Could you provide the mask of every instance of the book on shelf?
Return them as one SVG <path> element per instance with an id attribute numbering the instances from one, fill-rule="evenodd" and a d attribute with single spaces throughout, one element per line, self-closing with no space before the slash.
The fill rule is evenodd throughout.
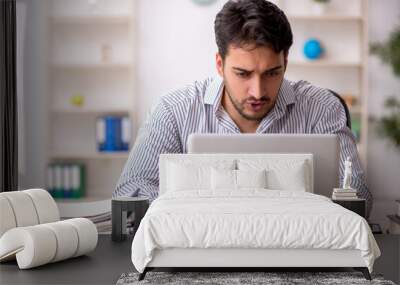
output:
<path id="1" fill-rule="evenodd" d="M 109 151 L 128 151 L 131 138 L 131 124 L 129 116 L 119 116 L 109 115 L 107 116 L 103 116 L 98 118 L 96 124 L 96 137 L 97 147 L 100 152 Z"/>
<path id="2" fill-rule="evenodd" d="M 83 164 L 79 163 L 50 163 L 47 168 L 47 189 L 50 194 L 55 198 L 79 198 L 83 196 L 85 191 L 85 168 Z"/>

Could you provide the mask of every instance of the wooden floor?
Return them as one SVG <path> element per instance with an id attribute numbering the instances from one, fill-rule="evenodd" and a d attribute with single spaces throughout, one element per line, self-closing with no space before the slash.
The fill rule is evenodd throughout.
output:
<path id="1" fill-rule="evenodd" d="M 96 250 L 88 255 L 51 264 L 46 265 L 28 270 L 19 270 L 16 262 L 9 262 L 0 264 L 0 280 L 1 285 L 10 284 L 85 284 L 115 284 L 122 273 L 131 272 L 135 271 L 131 261 L 131 239 L 120 243 L 112 242 L 110 236 L 99 236 L 99 241 Z M 374 273 L 379 273 L 384 275 L 385 279 L 391 280 L 395 283 L 400 284 L 400 235 L 374 235 L 382 252 L 382 256 L 376 260 L 374 268 Z M 338 271 L 348 271 L 353 269 L 347 268 L 290 268 L 290 271 L 300 270 L 311 271 L 323 271 L 327 272 Z M 285 271 L 285 268 L 271 268 L 267 270 L 275 271 L 280 270 Z"/>

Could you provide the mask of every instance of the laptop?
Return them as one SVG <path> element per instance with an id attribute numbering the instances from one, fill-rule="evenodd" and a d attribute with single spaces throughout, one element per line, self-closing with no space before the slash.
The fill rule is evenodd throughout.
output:
<path id="1" fill-rule="evenodd" d="M 331 134 L 191 134 L 188 139 L 188 153 L 309 153 L 313 154 L 314 176 L 314 193 L 326 196 L 331 197 L 333 189 L 339 187 L 339 162 L 340 156 L 339 141 L 337 135 Z"/>

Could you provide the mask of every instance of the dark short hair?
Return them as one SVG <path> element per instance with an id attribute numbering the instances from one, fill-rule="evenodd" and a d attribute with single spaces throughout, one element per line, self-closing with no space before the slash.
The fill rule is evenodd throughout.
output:
<path id="1" fill-rule="evenodd" d="M 219 53 L 224 60 L 227 54 L 229 45 L 240 47 L 246 44 L 253 44 L 257 47 L 262 46 L 267 46 L 271 48 L 277 53 L 283 51 L 287 53 L 293 42 L 293 36 L 289 22 L 283 11 L 274 4 L 264 0 L 229 0 L 223 7 L 216 17 L 214 23 L 215 35 Z"/>

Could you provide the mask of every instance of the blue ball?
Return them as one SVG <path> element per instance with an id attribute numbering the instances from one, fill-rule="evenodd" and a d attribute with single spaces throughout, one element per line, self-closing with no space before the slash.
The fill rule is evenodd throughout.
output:
<path id="1" fill-rule="evenodd" d="M 305 55 L 308 59 L 314 60 L 320 58 L 323 52 L 323 50 L 321 44 L 318 40 L 314 39 L 310 39 L 305 42 L 303 51 Z"/>

